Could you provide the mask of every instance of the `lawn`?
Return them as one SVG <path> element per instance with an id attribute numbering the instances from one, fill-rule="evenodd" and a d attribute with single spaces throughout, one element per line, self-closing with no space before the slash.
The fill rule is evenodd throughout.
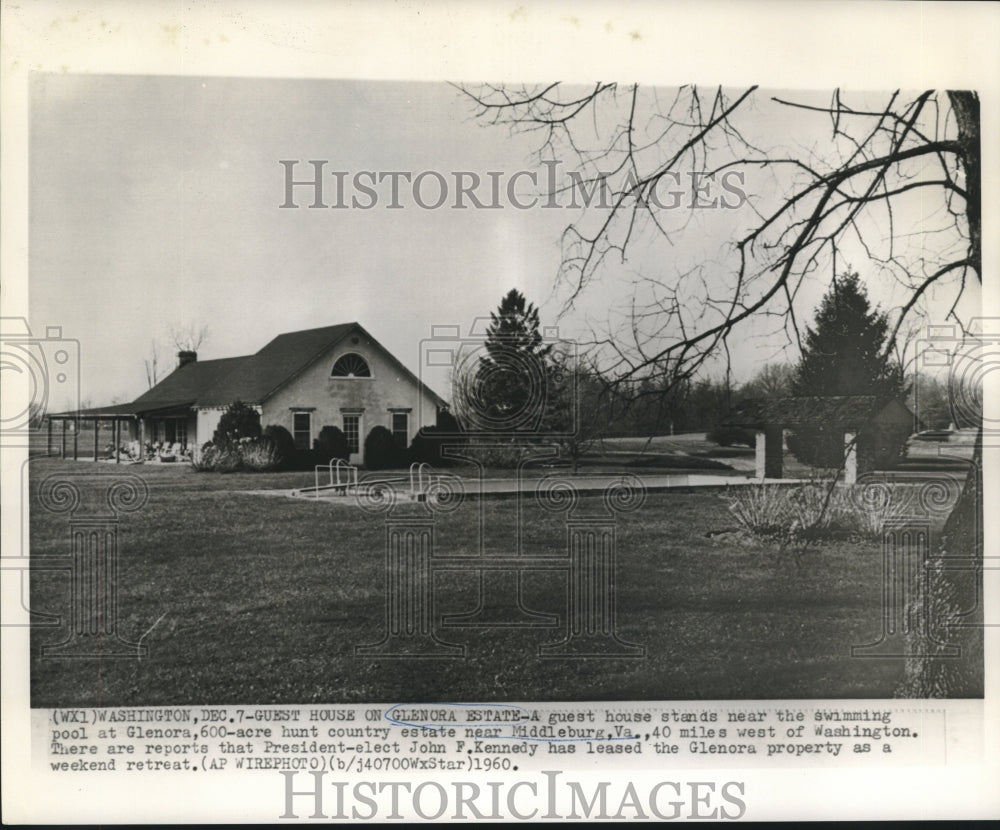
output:
<path id="1" fill-rule="evenodd" d="M 645 658 L 558 659 L 537 657 L 538 645 L 562 639 L 563 628 L 437 629 L 440 638 L 467 646 L 466 659 L 356 658 L 353 647 L 381 640 L 385 623 L 385 518 L 353 508 L 246 492 L 310 485 L 310 473 L 218 475 L 170 465 L 120 468 L 51 459 L 31 461 L 31 542 L 33 559 L 67 553 L 69 520 L 39 507 L 38 484 L 51 473 L 74 478 L 84 492 L 81 516 L 116 476 L 126 471 L 144 477 L 151 495 L 144 509 L 120 517 L 119 632 L 133 641 L 143 636 L 150 654 L 142 660 L 74 660 L 39 657 L 40 646 L 63 639 L 66 629 L 38 628 L 32 631 L 31 693 L 33 706 L 512 700 L 875 698 L 892 696 L 903 673 L 901 660 L 851 659 L 851 645 L 877 641 L 881 628 L 881 552 L 877 543 L 843 541 L 815 546 L 800 561 L 770 545 L 751 545 L 724 531 L 735 526 L 724 497 L 716 493 L 650 493 L 641 509 L 617 518 L 619 637 L 647 648 Z M 436 552 L 457 555 L 477 552 L 481 504 L 487 553 L 513 553 L 516 501 L 484 501 L 435 518 Z M 563 553 L 567 541 L 564 518 L 527 501 L 520 518 L 525 556 Z M 536 570 L 523 577 L 525 603 L 535 611 L 564 615 L 566 574 Z M 476 574 L 446 571 L 435 574 L 437 614 L 473 610 L 478 592 Z M 58 614 L 68 608 L 69 578 L 65 573 L 37 570 L 31 577 L 31 603 L 34 610 Z M 605 509 L 599 495 L 580 498 L 580 515 L 598 515 Z M 398 506 L 399 516 L 425 514 L 422 504 Z"/>

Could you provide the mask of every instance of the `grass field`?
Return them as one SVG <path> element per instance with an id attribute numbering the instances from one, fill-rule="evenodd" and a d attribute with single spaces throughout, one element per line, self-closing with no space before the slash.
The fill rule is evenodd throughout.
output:
<path id="1" fill-rule="evenodd" d="M 903 670 L 901 661 L 851 659 L 850 646 L 876 641 L 881 629 L 881 553 L 878 544 L 842 541 L 813 547 L 800 564 L 773 546 L 748 544 L 731 534 L 705 535 L 735 526 L 723 497 L 710 493 L 652 493 L 641 510 L 618 517 L 618 632 L 621 639 L 647 647 L 640 659 L 547 659 L 536 656 L 538 645 L 562 638 L 562 629 L 447 629 L 438 636 L 467 646 L 467 658 L 418 660 L 354 657 L 354 646 L 380 641 L 385 627 L 385 520 L 357 509 L 244 492 L 311 485 L 311 473 L 202 475 L 185 467 L 127 467 L 147 481 L 150 493 L 148 505 L 120 521 L 119 631 L 131 641 L 143 637 L 150 654 L 146 659 L 90 661 L 39 657 L 40 646 L 64 639 L 66 629 L 36 628 L 32 633 L 32 702 L 33 706 L 289 703 L 355 701 L 852 698 L 892 696 Z M 43 510 L 37 500 L 38 483 L 51 473 L 74 478 L 85 493 L 79 514 L 123 468 L 40 458 L 31 462 L 32 504 L 30 527 L 33 559 L 68 553 L 68 517 Z M 563 519 L 528 502 L 521 517 L 525 555 L 563 552 L 567 535 Z M 445 554 L 475 553 L 479 543 L 478 506 L 469 503 L 436 521 L 436 551 Z M 478 591 L 474 573 L 440 572 L 434 577 L 438 615 L 474 609 Z M 566 575 L 539 571 L 524 576 L 525 602 L 535 611 L 564 614 Z M 485 545 L 489 553 L 513 552 L 514 502 L 484 501 Z M 31 607 L 49 613 L 66 612 L 70 578 L 63 572 L 34 571 L 31 580 Z M 600 497 L 583 497 L 578 510 L 591 515 L 603 510 Z M 403 514 L 423 511 L 419 504 L 398 507 Z"/>

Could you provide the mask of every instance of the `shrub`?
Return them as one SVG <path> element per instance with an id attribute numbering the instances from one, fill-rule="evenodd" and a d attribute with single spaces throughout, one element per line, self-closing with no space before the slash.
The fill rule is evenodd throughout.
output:
<path id="1" fill-rule="evenodd" d="M 317 465 L 330 463 L 331 457 L 324 457 L 319 449 L 314 447 L 309 449 L 295 449 L 290 461 L 288 463 L 288 469 L 300 471 L 313 471 Z"/>
<path id="2" fill-rule="evenodd" d="M 320 431 L 316 441 L 315 449 L 319 452 L 320 460 L 315 463 L 326 463 L 337 458 L 347 461 L 350 456 L 350 450 L 346 436 L 340 429 L 334 426 L 324 426 Z"/>
<path id="3" fill-rule="evenodd" d="M 791 524 L 789 504 L 780 486 L 760 484 L 738 489 L 735 493 L 735 499 L 730 505 L 730 510 L 743 528 L 753 535 L 766 538 L 787 535 Z"/>
<path id="4" fill-rule="evenodd" d="M 282 460 L 274 443 L 266 438 L 239 443 L 238 448 L 242 468 L 250 471 L 259 472 L 276 470 Z"/>
<path id="5" fill-rule="evenodd" d="M 883 470 L 892 468 L 905 457 L 910 430 L 909 425 L 882 424 L 877 422 L 868 424 L 858 434 L 855 448 L 858 470 L 863 472 L 875 469 Z M 788 435 L 788 445 L 790 450 L 800 462 L 816 467 L 840 469 L 844 465 L 845 453 L 845 436 L 843 430 L 812 427 L 798 430 Z"/>
<path id="6" fill-rule="evenodd" d="M 743 528 L 753 535 L 762 538 L 803 539 L 822 539 L 850 535 L 880 540 L 886 523 L 896 512 L 892 489 L 865 491 L 865 484 L 852 487 L 836 486 L 831 492 L 829 483 L 810 482 L 796 486 L 759 484 L 737 490 L 729 508 Z"/>
<path id="7" fill-rule="evenodd" d="M 436 426 L 422 426 L 411 442 L 408 453 L 410 463 L 428 463 L 434 466 L 449 466 L 454 463 L 454 460 L 443 455 L 443 447 L 447 445 L 453 445 L 458 441 L 450 430 L 445 430 Z"/>
<path id="8" fill-rule="evenodd" d="M 192 467 L 197 471 L 202 472 L 213 471 L 217 452 L 215 446 L 210 442 L 206 442 L 197 453 L 194 454 L 191 460 Z"/>
<path id="9" fill-rule="evenodd" d="M 269 439 L 255 439 L 245 438 L 240 441 L 228 443 L 220 447 L 210 443 L 205 444 L 197 455 L 191 459 L 192 467 L 198 472 L 208 472 L 231 473 L 243 470 L 257 472 L 274 470 L 278 467 L 280 460 L 274 444 Z"/>
<path id="10" fill-rule="evenodd" d="M 260 415 L 256 410 L 240 401 L 236 401 L 229 406 L 222 415 L 212 438 L 212 443 L 218 448 L 245 438 L 258 438 L 261 434 Z"/>
<path id="11" fill-rule="evenodd" d="M 285 427 L 273 424 L 267 426 L 263 432 L 264 438 L 270 441 L 278 458 L 278 464 L 286 468 L 294 465 L 295 448 L 293 436 Z"/>
<path id="12" fill-rule="evenodd" d="M 868 491 L 865 484 L 842 489 L 846 512 L 850 513 L 853 530 L 866 538 L 878 539 L 882 537 L 884 527 L 888 520 L 898 513 L 898 490 L 886 487 L 881 493 L 877 488 Z"/>
<path id="13" fill-rule="evenodd" d="M 452 413 L 446 409 L 437 409 L 436 424 L 437 428 L 445 432 L 458 433 L 462 430 L 458 421 Z"/>
<path id="14" fill-rule="evenodd" d="M 213 471 L 221 473 L 232 473 L 237 472 L 243 468 L 243 461 L 241 452 L 237 445 L 230 444 L 219 448 L 213 459 Z"/>
<path id="15" fill-rule="evenodd" d="M 809 466 L 821 468 L 840 468 L 844 461 L 844 432 L 837 430 L 827 430 L 822 427 L 798 428 L 787 434 L 788 448 L 798 461 Z"/>
<path id="16" fill-rule="evenodd" d="M 467 451 L 467 457 L 473 459 L 488 468 L 512 469 L 517 467 L 524 454 L 523 446 L 498 441 L 492 445 L 478 446 Z"/>
<path id="17" fill-rule="evenodd" d="M 369 433 L 365 440 L 364 449 L 365 466 L 372 470 L 384 469 L 401 466 L 404 460 L 392 434 L 386 427 L 377 424 Z"/>

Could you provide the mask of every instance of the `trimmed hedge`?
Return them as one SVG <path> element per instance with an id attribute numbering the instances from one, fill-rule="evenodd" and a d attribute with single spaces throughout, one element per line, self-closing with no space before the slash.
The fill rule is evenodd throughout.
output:
<path id="1" fill-rule="evenodd" d="M 346 435 L 337 427 L 328 425 L 321 429 L 315 443 L 314 449 L 319 452 L 320 460 L 315 463 L 326 463 L 337 458 L 347 461 L 350 456 L 350 450 Z"/>
<path id="2" fill-rule="evenodd" d="M 392 434 L 385 426 L 377 425 L 369 432 L 364 444 L 364 460 L 366 468 L 373 470 L 386 469 L 405 465 L 405 453 L 400 451 Z"/>
<path id="3" fill-rule="evenodd" d="M 411 463 L 428 463 L 434 466 L 449 466 L 454 462 L 450 459 L 442 456 L 442 447 L 446 444 L 454 444 L 456 440 L 454 434 L 449 430 L 444 430 L 436 426 L 423 426 L 417 433 L 409 446 L 409 459 Z"/>
<path id="4" fill-rule="evenodd" d="M 213 436 L 211 443 L 219 447 L 247 438 L 256 439 L 261 436 L 260 414 L 253 408 L 240 401 L 235 401 L 223 412 Z"/>
<path id="5" fill-rule="evenodd" d="M 296 452 L 293 437 L 285 427 L 279 425 L 271 424 L 266 427 L 263 432 L 263 437 L 270 441 L 278 458 L 279 466 L 286 469 L 294 466 Z"/>

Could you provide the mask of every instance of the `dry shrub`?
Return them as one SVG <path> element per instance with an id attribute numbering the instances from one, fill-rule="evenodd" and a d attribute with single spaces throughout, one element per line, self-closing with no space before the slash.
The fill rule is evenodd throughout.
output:
<path id="1" fill-rule="evenodd" d="M 826 539 L 853 536 L 868 539 L 880 539 L 887 521 L 896 514 L 897 508 L 892 489 L 886 486 L 873 487 L 869 485 L 832 486 L 828 483 L 813 481 L 795 485 L 756 484 L 736 490 L 729 508 L 744 530 L 759 538 L 804 539 Z"/>

